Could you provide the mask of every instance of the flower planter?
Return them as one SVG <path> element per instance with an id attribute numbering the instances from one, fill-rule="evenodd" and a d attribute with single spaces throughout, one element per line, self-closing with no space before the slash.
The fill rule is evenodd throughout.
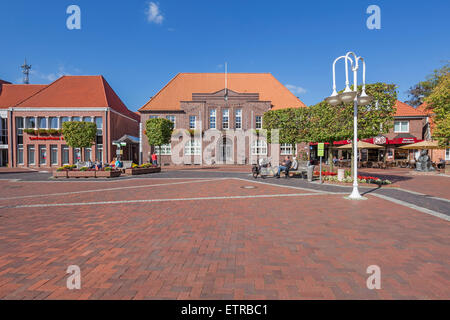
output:
<path id="1" fill-rule="evenodd" d="M 149 168 L 131 168 L 125 169 L 125 173 L 128 175 L 134 175 L 145 174 L 161 172 L 161 168 L 159 167 L 153 167 Z"/>
<path id="2" fill-rule="evenodd" d="M 94 171 L 95 173 L 95 177 L 100 178 L 107 178 L 118 177 L 121 175 L 121 171 L 117 170 L 113 170 L 109 171 Z"/>
<path id="3" fill-rule="evenodd" d="M 83 171 L 74 170 L 70 171 L 66 171 L 68 172 L 68 177 L 71 178 L 77 178 L 82 177 L 86 178 L 90 177 L 94 177 L 96 176 L 96 172 L 94 171 Z"/>
<path id="4" fill-rule="evenodd" d="M 62 178 L 68 178 L 68 171 L 66 170 L 60 171 L 56 171 L 56 169 L 53 173 L 53 177 L 57 178 L 61 177 Z"/>

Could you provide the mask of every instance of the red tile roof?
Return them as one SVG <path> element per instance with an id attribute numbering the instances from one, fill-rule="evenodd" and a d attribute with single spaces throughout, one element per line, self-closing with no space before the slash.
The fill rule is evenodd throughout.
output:
<path id="1" fill-rule="evenodd" d="M 0 86 L 3 84 L 10 84 L 10 82 L 3 80 L 0 79 Z"/>
<path id="2" fill-rule="evenodd" d="M 432 110 L 427 109 L 429 105 L 427 105 L 429 104 L 425 102 L 423 103 L 417 107 L 417 111 L 418 110 L 426 114 L 431 114 L 432 112 Z"/>
<path id="3" fill-rule="evenodd" d="M 396 110 L 396 114 L 395 112 L 394 117 L 417 116 L 421 116 L 425 117 L 426 113 L 407 104 L 403 102 L 397 100 L 395 104 Z"/>
<path id="4" fill-rule="evenodd" d="M 225 85 L 225 77 L 223 73 L 179 73 L 164 87 L 142 107 L 138 111 L 153 110 L 180 110 L 180 101 L 188 101 L 192 100 L 192 93 L 212 93 L 224 89 Z M 259 93 L 260 100 L 267 101 L 271 101 L 274 109 L 306 107 L 306 105 L 301 101 L 283 85 L 270 73 L 228 73 L 228 89 L 232 90 L 239 93 Z"/>
<path id="5" fill-rule="evenodd" d="M 12 107 L 34 94 L 46 87 L 48 85 L 36 85 L 14 84 L 3 84 L 2 89 L 0 93 L 0 108 L 7 108 Z"/>
<path id="6" fill-rule="evenodd" d="M 108 107 L 122 114 L 139 121 L 140 117 L 128 109 L 102 76 L 63 76 L 47 86 L 42 90 L 32 95 L 23 101 L 15 105 L 15 107 L 30 108 L 74 108 L 97 107 Z"/>

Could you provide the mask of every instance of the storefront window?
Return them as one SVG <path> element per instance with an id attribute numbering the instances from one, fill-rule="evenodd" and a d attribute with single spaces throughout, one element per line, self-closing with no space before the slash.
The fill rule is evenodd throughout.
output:
<path id="1" fill-rule="evenodd" d="M 47 162 L 47 153 L 46 146 L 44 145 L 40 145 L 39 148 L 39 164 L 46 164 Z"/>
<path id="2" fill-rule="evenodd" d="M 84 151 L 84 161 L 92 161 L 92 156 L 91 158 L 92 150 L 91 148 L 85 148 Z"/>
<path id="3" fill-rule="evenodd" d="M 399 149 L 395 149 L 394 154 L 394 159 L 397 160 L 407 160 L 408 158 L 409 151 L 407 150 Z"/>
<path id="4" fill-rule="evenodd" d="M 96 160 L 98 161 L 103 162 L 103 147 L 100 143 L 99 145 L 96 145 Z"/>
<path id="5" fill-rule="evenodd" d="M 81 161 L 81 152 L 80 148 L 74 148 L 74 154 L 73 152 L 74 159 L 74 163 L 77 163 Z"/>
<path id="6" fill-rule="evenodd" d="M 53 165 L 57 165 L 58 163 L 58 146 L 56 145 L 51 145 L 50 149 L 51 151 L 50 155 L 51 157 L 51 164 Z"/>
<path id="7" fill-rule="evenodd" d="M 35 165 L 35 147 L 31 145 L 29 145 L 28 148 L 28 164 L 31 165 Z"/>
<path id="8" fill-rule="evenodd" d="M 69 147 L 67 145 L 63 145 L 62 148 L 62 161 L 63 165 L 69 164 Z"/>
<path id="9" fill-rule="evenodd" d="M 18 145 L 17 152 L 17 164 L 21 164 L 20 165 L 24 164 L 24 158 L 23 149 L 23 145 Z"/>

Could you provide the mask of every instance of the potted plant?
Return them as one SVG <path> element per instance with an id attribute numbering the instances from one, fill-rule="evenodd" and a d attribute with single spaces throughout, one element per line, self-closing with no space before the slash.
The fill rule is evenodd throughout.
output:
<path id="1" fill-rule="evenodd" d="M 56 169 L 53 173 L 53 175 L 55 178 L 62 177 L 68 178 L 68 170 L 63 167 L 60 167 Z"/>

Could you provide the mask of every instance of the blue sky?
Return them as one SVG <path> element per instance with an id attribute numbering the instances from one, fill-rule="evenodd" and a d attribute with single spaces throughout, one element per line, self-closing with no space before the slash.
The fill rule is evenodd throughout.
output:
<path id="1" fill-rule="evenodd" d="M 47 0 L 35 1 L 16 0 L 1 2 L 0 7 L 0 78 L 16 83 L 21 82 L 21 65 L 25 56 L 33 66 L 30 83 L 49 83 L 61 74 L 84 75 L 102 74 L 130 109 L 136 110 L 141 106 L 179 72 L 224 72 L 223 64 L 227 60 L 229 72 L 270 72 L 283 84 L 288 85 L 308 105 L 315 104 L 331 93 L 331 65 L 334 58 L 352 50 L 365 58 L 367 65 L 367 82 L 383 81 L 397 84 L 400 100 L 407 99 L 404 91 L 450 59 L 450 21 L 448 17 L 450 2 L 445 0 L 411 1 L 403 0 L 287 1 L 235 0 L 221 1 L 203 0 L 199 1 L 157 0 L 149 11 L 150 1 L 142 0 L 117 1 L 91 0 L 51 1 Z M 75 4 L 81 8 L 81 30 L 68 30 L 66 26 L 67 6 Z M 381 30 L 370 30 L 366 27 L 367 7 L 373 3 L 381 8 Z M 338 70 L 338 90 L 343 86 L 343 67 Z"/>

